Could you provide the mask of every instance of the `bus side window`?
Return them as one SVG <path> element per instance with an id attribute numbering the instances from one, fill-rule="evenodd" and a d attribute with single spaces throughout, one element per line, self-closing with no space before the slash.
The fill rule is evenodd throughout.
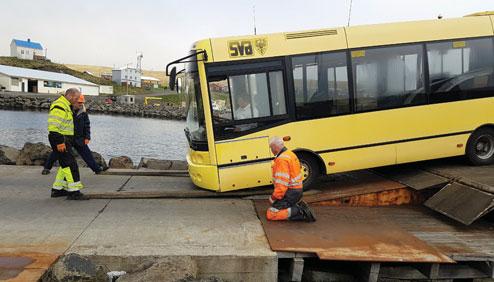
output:
<path id="1" fill-rule="evenodd" d="M 352 51 L 352 63 L 354 79 L 355 103 L 356 111 L 364 111 L 395 108 L 405 106 L 422 104 L 426 103 L 426 94 L 424 86 L 423 55 L 423 49 L 421 45 L 415 44 L 411 45 L 387 47 L 371 48 L 363 50 Z"/>
<path id="2" fill-rule="evenodd" d="M 489 38 L 482 39 L 458 40 L 427 44 L 427 50 L 429 69 L 429 77 L 431 92 L 431 102 L 442 102 L 491 96 L 494 89 L 494 53 L 493 40 Z"/>
<path id="3" fill-rule="evenodd" d="M 292 69 L 294 84 L 296 108 L 297 119 L 305 119 L 326 117 L 350 112 L 350 106 L 348 87 L 347 65 L 345 52 L 337 52 L 315 55 L 297 56 L 292 58 Z"/>
<path id="4" fill-rule="evenodd" d="M 209 81 L 210 98 L 211 98 L 213 120 L 216 122 L 222 122 L 229 121 L 233 120 L 231 106 L 230 95 L 227 77 L 225 75 L 224 77 L 210 78 Z"/>

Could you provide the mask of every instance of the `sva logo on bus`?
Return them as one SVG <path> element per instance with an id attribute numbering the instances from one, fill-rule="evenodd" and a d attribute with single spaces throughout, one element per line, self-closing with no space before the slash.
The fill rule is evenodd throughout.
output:
<path id="1" fill-rule="evenodd" d="M 229 52 L 230 57 L 248 56 L 252 56 L 254 54 L 252 42 L 249 40 L 243 40 L 239 41 L 230 41 L 228 42 Z"/>

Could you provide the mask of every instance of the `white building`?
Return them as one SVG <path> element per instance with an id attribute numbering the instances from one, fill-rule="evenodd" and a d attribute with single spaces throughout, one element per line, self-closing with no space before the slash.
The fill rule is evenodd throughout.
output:
<path id="1" fill-rule="evenodd" d="M 90 95 L 94 96 L 99 95 L 99 85 L 89 82 L 67 74 L 37 70 L 1 65 L 0 66 L 0 89 L 6 91 L 29 92 L 33 93 L 58 94 L 64 93 L 68 88 L 77 88 L 85 95 Z"/>
<path id="2" fill-rule="evenodd" d="M 45 55 L 42 47 L 40 43 L 33 42 L 29 39 L 26 41 L 21 40 L 13 39 L 10 45 L 11 51 L 11 57 L 16 57 L 20 59 L 26 59 L 30 60 L 37 59 L 44 59 Z"/>
<path id="3" fill-rule="evenodd" d="M 135 68 L 125 67 L 121 67 L 123 68 L 112 70 L 112 81 L 117 83 L 121 85 L 127 85 L 137 87 L 141 87 L 141 73 Z"/>
<path id="4" fill-rule="evenodd" d="M 160 80 L 156 78 L 148 76 L 141 76 L 141 84 L 150 87 L 155 88 L 155 89 L 159 87 L 159 84 Z"/>

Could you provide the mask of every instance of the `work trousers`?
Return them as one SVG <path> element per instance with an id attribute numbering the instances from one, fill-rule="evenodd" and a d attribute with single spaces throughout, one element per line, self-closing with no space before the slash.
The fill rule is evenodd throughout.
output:
<path id="1" fill-rule="evenodd" d="M 288 189 L 286 192 L 284 197 L 280 200 L 276 200 L 267 211 L 266 216 L 268 220 L 284 220 L 299 221 L 304 219 L 303 215 L 300 209 L 297 204 L 301 199 L 303 195 L 303 189 Z"/>
<path id="2" fill-rule="evenodd" d="M 101 170 L 99 166 L 96 162 L 91 152 L 90 148 L 86 145 L 85 144 L 81 146 L 76 144 L 74 144 L 73 148 L 75 149 L 88 166 L 93 172 L 97 172 Z M 51 170 L 57 158 L 56 150 L 54 150 L 49 156 L 47 160 L 45 161 L 44 168 L 50 170 Z"/>
<path id="3" fill-rule="evenodd" d="M 83 186 L 80 180 L 80 176 L 78 166 L 76 161 L 74 157 L 71 152 L 71 140 L 68 138 L 65 139 L 66 151 L 64 152 L 58 152 L 57 148 L 57 144 L 54 139 L 53 136 L 49 135 L 49 141 L 53 151 L 58 161 L 60 166 L 57 173 L 55 181 L 53 184 L 52 188 L 56 190 L 66 190 L 70 192 L 78 191 L 83 188 Z"/>

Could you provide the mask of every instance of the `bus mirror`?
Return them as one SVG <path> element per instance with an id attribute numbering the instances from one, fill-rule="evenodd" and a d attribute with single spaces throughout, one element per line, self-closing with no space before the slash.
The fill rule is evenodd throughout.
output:
<path id="1" fill-rule="evenodd" d="M 289 136 L 284 136 L 283 138 L 283 142 L 284 140 L 286 142 L 291 140 L 291 137 Z"/>
<path id="2" fill-rule="evenodd" d="M 176 67 L 173 67 L 171 70 L 169 77 L 169 86 L 170 90 L 174 90 L 176 82 Z"/>

